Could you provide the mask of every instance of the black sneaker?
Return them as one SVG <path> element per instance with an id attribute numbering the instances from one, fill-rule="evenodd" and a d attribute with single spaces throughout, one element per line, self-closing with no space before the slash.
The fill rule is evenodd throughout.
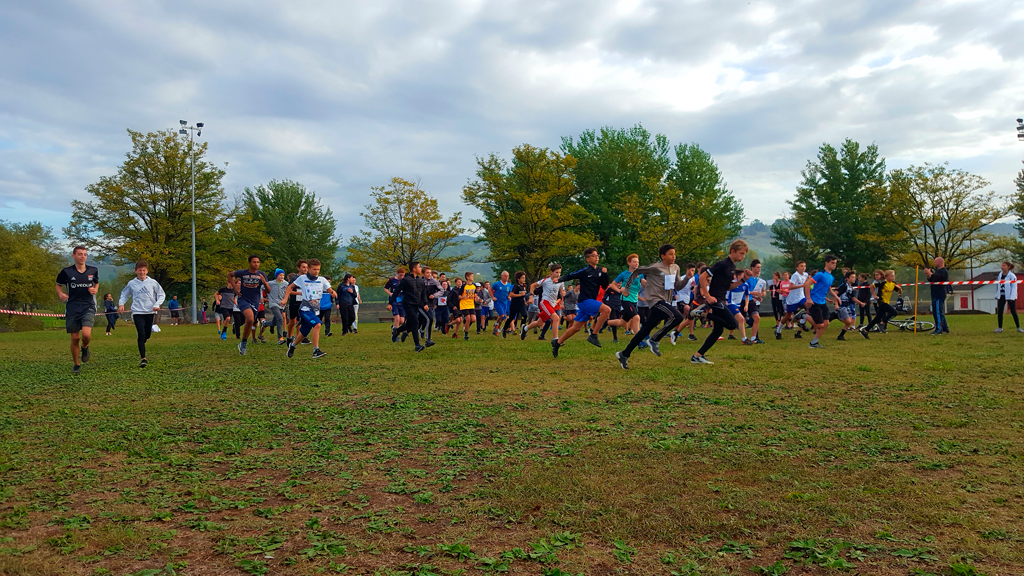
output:
<path id="1" fill-rule="evenodd" d="M 305 345 L 310 345 L 311 343 L 311 342 L 308 338 L 304 338 L 301 342 L 300 344 Z"/>
<path id="2" fill-rule="evenodd" d="M 802 333 L 800 332 L 796 332 L 794 336 L 794 338 L 798 339 L 802 339 Z"/>
<path id="3" fill-rule="evenodd" d="M 391 330 L 392 335 L 391 337 L 392 343 L 397 342 L 398 338 L 398 333 L 397 328 L 393 327 L 392 325 Z"/>
<path id="4" fill-rule="evenodd" d="M 140 362 L 139 366 L 140 368 L 144 368 L 147 367 L 148 363 L 147 359 L 143 358 Z"/>
<path id="5" fill-rule="evenodd" d="M 819 349 L 820 348 L 824 348 L 824 346 L 818 342 L 812 342 L 809 344 L 809 348 Z"/>
<path id="6" fill-rule="evenodd" d="M 327 337 L 332 337 L 333 335 L 333 333 L 332 332 L 328 332 L 324 335 Z"/>
<path id="7" fill-rule="evenodd" d="M 464 341 L 468 341 L 469 339 L 469 334 L 468 332 L 464 332 Z"/>
<path id="8" fill-rule="evenodd" d="M 81 371 L 81 365 L 77 364 L 75 364 L 72 369 L 72 373 L 75 374 L 79 374 Z"/>
<path id="9" fill-rule="evenodd" d="M 845 341 L 845 331 L 841 331 L 838 336 L 837 339 L 837 340 L 841 341 Z"/>
<path id="10" fill-rule="evenodd" d="M 526 337 L 528 333 L 528 329 L 526 325 L 524 324 L 521 329 L 520 332 L 520 336 L 521 340 L 525 340 Z"/>
<path id="11" fill-rule="evenodd" d="M 661 356 L 659 342 L 653 340 L 649 340 L 649 347 L 651 351 L 655 355 L 659 357 Z"/>
<path id="12" fill-rule="evenodd" d="M 313 352 L 312 357 L 313 359 L 317 359 L 327 355 L 327 354 L 318 348 L 315 348 Z"/>
<path id="13" fill-rule="evenodd" d="M 402 332 L 401 337 L 400 335 L 400 340 L 403 344 L 405 342 L 408 336 L 408 332 Z"/>
<path id="14" fill-rule="evenodd" d="M 601 347 L 601 344 L 596 334 L 591 334 L 587 339 L 586 341 L 591 344 L 597 347 Z"/>
<path id="15" fill-rule="evenodd" d="M 295 350 L 295 346 L 293 344 L 289 344 L 287 351 L 287 356 L 288 358 L 292 358 L 294 354 Z"/>
<path id="16" fill-rule="evenodd" d="M 616 338 L 613 338 L 613 344 L 618 344 L 619 342 L 620 341 Z"/>
<path id="17" fill-rule="evenodd" d="M 239 354 L 242 355 L 246 355 L 247 351 L 247 340 L 243 340 L 239 342 L 238 346 Z"/>
<path id="18" fill-rule="evenodd" d="M 861 328 L 859 331 L 862 336 L 866 339 L 870 339 L 869 338 L 868 332 L 866 328 Z"/>
<path id="19" fill-rule="evenodd" d="M 265 344 L 266 342 L 265 336 L 261 335 L 259 337 L 260 344 L 261 343 Z"/>
<path id="20" fill-rule="evenodd" d="M 292 345 L 294 341 L 294 337 L 287 337 L 286 341 L 288 346 L 290 346 Z"/>
<path id="21" fill-rule="evenodd" d="M 501 330 L 501 334 L 502 338 L 506 338 L 507 336 L 507 332 L 504 328 Z"/>
<path id="22" fill-rule="evenodd" d="M 775 335 L 776 340 L 782 340 L 783 338 L 781 333 L 780 332 L 776 332 Z"/>
<path id="23" fill-rule="evenodd" d="M 557 338 L 551 340 L 552 348 L 552 353 L 554 358 L 558 358 L 558 352 L 561 345 L 559 343 Z"/>
<path id="24" fill-rule="evenodd" d="M 619 362 L 622 369 L 628 370 L 628 357 L 623 355 L 621 351 L 617 351 L 615 355 Z"/>
<path id="25" fill-rule="evenodd" d="M 435 345 L 435 342 L 429 339 L 425 341 L 425 347 L 430 347 Z"/>
<path id="26" fill-rule="evenodd" d="M 687 338 L 689 341 L 697 341 L 697 339 L 695 335 L 693 334 L 689 334 Z"/>
<path id="27" fill-rule="evenodd" d="M 736 337 L 734 335 L 730 334 L 729 336 L 728 334 L 728 340 L 736 340 Z"/>
<path id="28" fill-rule="evenodd" d="M 287 341 L 287 340 L 282 338 L 278 340 L 278 345 L 282 345 L 286 343 Z"/>
<path id="29" fill-rule="evenodd" d="M 424 350 L 425 350 L 425 346 L 421 345 L 416 345 L 414 350 L 415 350 L 416 353 L 418 353 Z"/>
<path id="30" fill-rule="evenodd" d="M 690 362 L 696 364 L 702 364 L 711 365 L 714 363 L 703 356 L 692 355 Z"/>
<path id="31" fill-rule="evenodd" d="M 82 347 L 81 350 L 81 362 L 85 363 L 90 361 L 91 355 L 89 347 Z"/>

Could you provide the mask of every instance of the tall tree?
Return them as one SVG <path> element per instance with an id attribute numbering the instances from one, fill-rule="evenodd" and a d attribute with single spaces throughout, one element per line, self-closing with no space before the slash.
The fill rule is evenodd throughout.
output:
<path id="1" fill-rule="evenodd" d="M 682 209 L 688 211 L 693 219 L 706 229 L 695 233 L 684 245 L 685 249 L 677 249 L 677 258 L 684 254 L 693 259 L 707 260 L 722 252 L 725 244 L 734 239 L 741 231 L 744 212 L 741 204 L 729 189 L 720 170 L 709 153 L 700 148 L 697 143 L 677 145 L 674 150 L 676 159 L 665 179 L 679 192 Z"/>
<path id="2" fill-rule="evenodd" d="M 366 212 L 362 212 L 367 229 L 350 239 L 347 260 L 355 264 L 356 276 L 384 281 L 400 266 L 409 267 L 412 262 L 417 261 L 430 265 L 433 270 L 450 270 L 458 263 L 466 259 L 468 254 L 444 255 L 445 252 L 459 244 L 457 237 L 463 232 L 461 212 L 457 212 L 446 220 L 440 214 L 436 200 L 415 183 L 396 177 L 391 179 L 389 185 L 371 188 L 372 204 L 366 206 Z"/>
<path id="3" fill-rule="evenodd" d="M 858 142 L 846 139 L 839 150 L 827 143 L 821 146 L 816 160 L 809 161 L 802 173 L 802 179 L 794 199 L 788 203 L 792 211 L 788 227 L 772 227 L 775 233 L 774 245 L 791 258 L 814 260 L 828 252 L 835 254 L 843 264 L 857 268 L 866 268 L 888 261 L 902 251 L 904 238 L 888 219 L 878 218 L 885 181 L 885 160 L 879 156 L 877 146 L 872 144 L 862 149 Z M 796 258 L 797 253 L 804 253 L 804 258 Z"/>
<path id="4" fill-rule="evenodd" d="M 949 169 L 947 165 L 924 164 L 890 172 L 885 215 L 908 239 L 909 249 L 901 256 L 901 261 L 908 266 L 930 266 L 936 256 L 944 257 L 948 268 L 962 268 L 971 260 L 975 267 L 998 261 L 1002 256 L 1001 252 L 1012 245 L 1012 238 L 982 231 L 985 227 L 1011 214 L 1012 206 L 992 191 L 984 192 L 989 183 L 979 176 L 957 169 Z"/>
<path id="5" fill-rule="evenodd" d="M 221 184 L 225 172 L 206 159 L 207 143 L 199 143 L 194 146 L 171 130 L 145 133 L 128 130 L 132 143 L 132 149 L 115 175 L 103 178 L 85 188 L 92 201 L 72 201 L 73 218 L 64 233 L 72 242 L 87 246 L 99 256 L 112 256 L 116 265 L 145 259 L 149 264 L 150 275 L 166 289 L 177 284 L 187 285 L 191 280 L 191 174 L 190 153 L 195 156 L 195 207 L 197 283 L 201 289 L 213 289 L 223 281 L 224 271 L 241 267 L 250 253 L 265 254 L 271 240 L 265 233 L 261 223 L 254 221 L 237 205 L 228 205 Z"/>
<path id="6" fill-rule="evenodd" d="M 619 203 L 624 194 L 637 194 L 647 189 L 647 182 L 662 180 L 671 165 L 669 154 L 670 146 L 667 137 L 661 134 L 653 135 L 639 124 L 627 129 L 601 128 L 599 132 L 586 130 L 576 139 L 563 136 L 561 151 L 576 158 L 574 173 L 576 185 L 579 191 L 578 203 L 595 217 L 588 225 L 609 262 L 623 262 L 626 255 L 641 248 L 638 231 L 626 221 Z"/>
<path id="7" fill-rule="evenodd" d="M 268 184 L 244 189 L 242 202 L 248 215 L 254 220 L 262 223 L 267 234 L 273 239 L 269 247 L 270 256 L 280 265 L 288 266 L 300 259 L 317 258 L 323 265 L 321 274 L 328 277 L 335 277 L 342 269 L 336 259 L 336 254 L 339 248 L 339 240 L 336 235 L 336 220 L 330 208 L 323 206 L 314 192 L 306 189 L 302 184 L 288 180 L 271 180 Z"/>
<path id="8" fill-rule="evenodd" d="M 477 178 L 463 187 L 463 199 L 465 203 L 478 209 L 483 217 L 472 221 L 482 230 L 482 240 L 490 249 L 490 260 L 495 263 L 495 277 L 503 269 L 523 269 L 531 282 L 545 275 L 550 263 L 581 252 L 596 239 L 587 229 L 594 217 L 579 204 L 580 191 L 575 184 L 574 169 L 577 163 L 574 157 L 524 144 L 514 149 L 511 164 L 493 154 L 478 160 Z"/>
<path id="9" fill-rule="evenodd" d="M 0 307 L 13 310 L 22 305 L 30 308 L 55 302 L 57 297 L 54 290 L 55 278 L 65 262 L 56 252 L 55 240 L 49 228 L 43 226 L 37 222 L 22 224 L 0 221 L 0 269 L 4 270 L 0 277 Z"/>

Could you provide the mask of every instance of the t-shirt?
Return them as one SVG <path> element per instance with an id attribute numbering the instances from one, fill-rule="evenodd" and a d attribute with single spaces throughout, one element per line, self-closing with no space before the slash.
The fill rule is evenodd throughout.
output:
<path id="1" fill-rule="evenodd" d="M 395 305 L 399 301 L 396 292 L 400 283 L 397 277 L 392 277 L 385 282 L 384 288 L 392 294 L 389 297 L 389 304 Z"/>
<path id="2" fill-rule="evenodd" d="M 819 271 L 812 279 L 813 285 L 810 292 L 810 298 L 813 304 L 823 305 L 827 303 L 828 296 L 835 278 L 829 272 L 823 271 Z"/>
<path id="3" fill-rule="evenodd" d="M 688 303 L 692 301 L 693 294 L 696 288 L 696 277 L 694 276 L 687 280 L 682 288 L 676 291 L 675 303 Z"/>
<path id="4" fill-rule="evenodd" d="M 804 300 L 805 300 L 805 292 L 803 287 L 796 289 L 791 288 L 786 298 L 786 304 L 797 304 Z M 790 287 L 794 286 L 807 284 L 808 274 L 795 271 L 790 278 Z"/>
<path id="5" fill-rule="evenodd" d="M 464 283 L 459 293 L 459 310 L 474 310 L 476 305 L 475 302 L 475 296 L 476 286 L 472 283 Z"/>
<path id="6" fill-rule="evenodd" d="M 791 291 L 790 288 L 792 282 L 785 280 L 780 282 L 779 287 L 779 292 L 782 298 L 786 299 Z"/>
<path id="7" fill-rule="evenodd" d="M 857 299 L 866 304 L 870 303 L 871 295 L 871 283 L 866 281 L 858 284 L 858 290 Z"/>
<path id="8" fill-rule="evenodd" d="M 637 303 L 638 307 L 649 307 L 648 301 L 645 288 L 641 288 L 637 293 L 638 299 Z"/>
<path id="9" fill-rule="evenodd" d="M 262 295 L 261 290 L 264 281 L 267 281 L 267 276 L 263 271 L 251 272 L 247 269 L 245 270 L 238 270 L 233 273 L 235 277 L 240 279 L 240 299 L 252 303 L 259 303 Z"/>
<path id="10" fill-rule="evenodd" d="M 220 307 L 223 308 L 232 309 L 235 304 L 235 297 L 236 295 L 234 289 L 229 287 L 223 287 L 217 291 L 221 296 L 221 302 Z"/>
<path id="11" fill-rule="evenodd" d="M 727 293 L 727 303 L 738 306 L 742 305 L 743 301 L 749 293 L 748 283 L 744 282 L 739 284 L 736 288 L 734 288 Z"/>
<path id="12" fill-rule="evenodd" d="M 67 306 L 96 310 L 96 304 L 95 295 L 89 293 L 89 289 L 98 283 L 98 268 L 86 265 L 84 272 L 79 272 L 74 264 L 61 270 L 56 277 L 56 284 L 63 284 L 68 295 Z"/>
<path id="13" fill-rule="evenodd" d="M 593 300 L 599 300 L 599 291 L 608 286 L 608 276 L 606 272 L 602 272 L 601 268 L 589 266 L 559 278 L 560 283 L 569 280 L 577 280 L 580 286 L 580 290 L 578 296 L 578 301 Z"/>
<path id="14" fill-rule="evenodd" d="M 879 295 L 879 298 L 882 303 L 889 304 L 893 293 L 898 288 L 894 282 L 886 281 L 881 281 L 875 283 L 876 290 Z"/>
<path id="15" fill-rule="evenodd" d="M 640 290 L 642 285 L 640 280 L 644 278 L 643 274 L 638 275 L 629 286 L 622 285 L 627 282 L 631 274 L 630 270 L 627 270 L 620 273 L 614 280 L 615 283 L 619 283 L 623 288 L 624 290 L 628 290 L 629 294 L 628 296 L 622 296 L 623 301 L 628 302 L 637 303 Z"/>
<path id="16" fill-rule="evenodd" d="M 577 295 L 573 289 L 567 289 L 563 298 L 563 306 L 565 310 L 577 310 Z"/>
<path id="17" fill-rule="evenodd" d="M 330 282 L 325 278 L 321 276 L 310 278 L 308 274 L 304 274 L 295 278 L 292 283 L 302 292 L 302 301 L 299 309 L 319 312 L 319 306 L 322 297 L 330 288 Z"/>
<path id="18" fill-rule="evenodd" d="M 323 310 L 332 309 L 332 295 L 328 292 L 324 292 L 321 297 L 320 302 L 320 309 Z"/>
<path id="19" fill-rule="evenodd" d="M 759 277 L 751 277 L 746 282 L 748 293 L 753 301 L 759 304 L 763 301 L 763 295 L 767 288 L 767 284 L 765 280 Z M 761 292 L 762 296 L 754 296 L 753 292 Z"/>
<path id="20" fill-rule="evenodd" d="M 735 264 L 730 258 L 726 257 L 721 261 L 713 265 L 707 272 L 710 277 L 708 288 L 709 295 L 717 299 L 720 303 L 724 302 L 730 286 L 734 279 Z"/>
<path id="21" fill-rule="evenodd" d="M 560 282 L 553 282 L 550 277 L 542 280 L 540 283 L 542 290 L 542 299 L 554 305 L 560 297 L 560 293 L 564 287 L 564 283 Z"/>
<path id="22" fill-rule="evenodd" d="M 837 288 L 836 292 L 840 299 L 840 304 L 844 307 L 853 306 L 857 305 L 852 300 L 855 296 L 856 288 L 845 282 L 844 282 Z"/>
<path id="23" fill-rule="evenodd" d="M 515 297 L 511 298 L 511 306 L 515 308 L 520 308 L 525 309 L 525 296 L 523 297 Z M 527 292 L 527 288 L 525 285 L 517 284 L 512 287 L 510 294 L 524 294 Z"/>
<path id="24" fill-rule="evenodd" d="M 612 310 L 619 310 L 622 306 L 622 297 L 620 293 L 615 291 L 614 289 L 609 288 L 604 291 L 603 295 L 602 302 L 612 308 Z"/>
<path id="25" fill-rule="evenodd" d="M 497 282 L 492 285 L 492 289 L 494 298 L 497 302 L 507 302 L 513 287 L 513 283 L 507 283 Z"/>

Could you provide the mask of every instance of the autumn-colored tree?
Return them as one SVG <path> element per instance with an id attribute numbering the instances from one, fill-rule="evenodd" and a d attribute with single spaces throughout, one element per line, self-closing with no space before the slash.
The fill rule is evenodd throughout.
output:
<path id="1" fill-rule="evenodd" d="M 191 283 L 191 224 L 192 220 L 190 154 L 194 154 L 195 170 L 195 208 L 197 283 L 201 290 L 213 289 L 223 282 L 225 271 L 245 267 L 249 253 L 260 255 L 266 268 L 274 265 L 266 255 L 271 239 L 264 232 L 262 224 L 252 219 L 240 207 L 228 204 L 221 184 L 225 172 L 206 159 L 207 143 L 192 144 L 171 130 L 146 133 L 128 130 L 132 143 L 132 149 L 115 175 L 104 177 L 85 188 L 92 201 L 72 201 L 73 218 L 64 233 L 74 243 L 89 247 L 96 257 L 112 256 L 115 264 L 125 264 L 145 259 L 149 264 L 149 274 L 166 289 L 178 284 Z"/>
<path id="2" fill-rule="evenodd" d="M 982 231 L 985 227 L 1011 214 L 1012 206 L 993 191 L 983 192 L 990 184 L 981 177 L 958 169 L 951 169 L 946 165 L 927 164 L 890 172 L 884 214 L 908 239 L 909 248 L 899 259 L 907 266 L 929 267 L 936 256 L 944 257 L 948 268 L 964 268 L 970 260 L 977 266 L 1000 261 L 1004 250 L 1012 245 L 1013 238 Z"/>
<path id="3" fill-rule="evenodd" d="M 576 186 L 573 170 L 577 161 L 571 156 L 524 144 L 514 149 L 511 163 L 493 155 L 478 159 L 477 178 L 463 187 L 463 199 L 465 203 L 478 209 L 483 217 L 473 220 L 482 230 L 481 240 L 489 247 L 491 260 L 495 265 L 495 277 L 502 270 L 524 270 L 530 282 L 546 275 L 550 262 L 561 262 L 564 257 L 579 254 L 597 239 L 587 228 L 594 218 L 578 203 L 580 193 Z"/>
<path id="4" fill-rule="evenodd" d="M 392 275 L 398 266 L 409 267 L 412 262 L 417 261 L 441 271 L 451 271 L 456 264 L 466 259 L 468 254 L 444 254 L 459 243 L 457 237 L 463 232 L 461 212 L 457 212 L 447 220 L 442 217 L 436 200 L 416 183 L 395 176 L 388 185 L 370 188 L 373 203 L 366 206 L 366 211 L 361 213 L 367 229 L 352 237 L 349 243 L 347 261 L 354 265 L 354 273 L 359 277 L 384 281 Z"/>

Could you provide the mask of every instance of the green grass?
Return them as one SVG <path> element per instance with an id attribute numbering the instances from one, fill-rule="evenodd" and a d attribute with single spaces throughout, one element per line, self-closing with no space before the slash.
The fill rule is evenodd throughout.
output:
<path id="1" fill-rule="evenodd" d="M 1024 334 L 991 334 L 994 318 L 953 317 L 954 337 L 897 333 L 834 343 L 835 328 L 821 351 L 791 337 L 751 348 L 723 340 L 710 352 L 714 367 L 689 365 L 695 343 L 664 344 L 662 359 L 638 350 L 627 373 L 618 368 L 608 333 L 599 351 L 577 337 L 553 361 L 548 343 L 472 335 L 469 343 L 447 339 L 418 356 L 405 344 L 390 344 L 386 326 L 363 324 L 361 334 L 324 340 L 328 357 L 314 362 L 305 346 L 289 361 L 277 345 L 256 346 L 240 358 L 234 340 L 218 341 L 211 327 L 167 327 L 149 342 L 150 366 L 139 370 L 132 327 L 122 323 L 113 337 L 98 336 L 82 375 L 71 376 L 66 335 L 56 331 L 0 335 L 0 574 L 610 574 L 1015 574 L 1023 564 L 1024 466 L 1022 462 Z"/>

